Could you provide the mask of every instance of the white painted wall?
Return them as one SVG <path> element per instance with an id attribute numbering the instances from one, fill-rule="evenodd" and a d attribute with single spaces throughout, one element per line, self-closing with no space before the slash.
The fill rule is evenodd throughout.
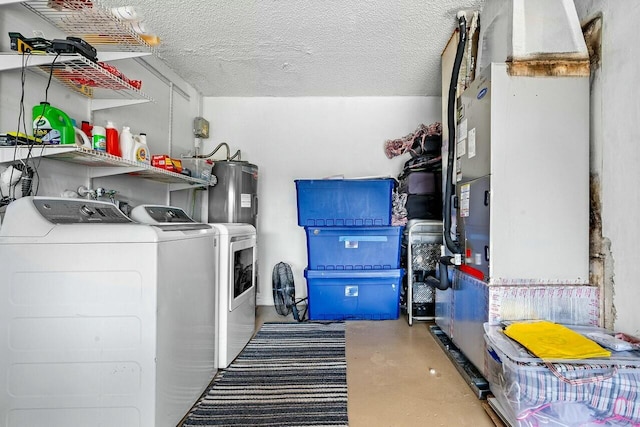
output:
<path id="1" fill-rule="evenodd" d="M 259 272 L 260 276 L 258 305 L 272 305 L 271 272 L 277 262 L 284 261 L 291 264 L 295 278 L 297 297 L 306 296 L 306 282 L 302 274 L 307 264 L 306 253 L 306 239 L 304 229 L 297 226 L 297 210 L 294 179 L 315 179 L 340 174 L 349 177 L 381 175 L 397 176 L 409 155 L 387 159 L 383 150 L 385 140 L 398 138 L 414 131 L 420 123 L 429 124 L 440 120 L 440 97 L 361 97 L 237 98 L 206 97 L 203 101 L 203 115 L 211 122 L 211 138 L 204 141 L 203 152 L 210 152 L 219 142 L 226 141 L 233 151 L 242 149 L 242 158 L 259 166 L 259 207 L 258 228 Z"/>
<path id="2" fill-rule="evenodd" d="M 592 155 L 592 171 L 600 175 L 601 185 L 603 236 L 611 240 L 611 249 L 614 262 L 614 284 L 615 329 L 640 336 L 640 311 L 637 306 L 640 299 L 640 287 L 638 265 L 638 235 L 639 231 L 637 214 L 640 210 L 640 195 L 636 187 L 640 180 L 640 128 L 637 121 L 640 116 L 640 88 L 638 81 L 640 46 L 637 42 L 637 23 L 640 19 L 640 3 L 630 1 L 620 2 L 601 0 L 575 0 L 580 19 L 585 20 L 600 12 L 603 16 L 602 65 L 592 82 L 592 122 L 591 133 Z"/>

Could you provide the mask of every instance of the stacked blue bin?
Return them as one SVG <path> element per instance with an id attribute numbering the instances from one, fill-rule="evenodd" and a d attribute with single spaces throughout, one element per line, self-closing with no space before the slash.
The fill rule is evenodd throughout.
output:
<path id="1" fill-rule="evenodd" d="M 403 227 L 391 226 L 391 218 L 393 179 L 341 180 L 296 180 L 298 215 L 298 225 L 306 228 L 308 267 L 305 271 L 308 292 L 309 316 L 310 320 L 330 320 L 363 319 L 372 320 L 395 319 L 399 317 L 399 299 L 404 271 L 400 267 L 400 252 Z"/>

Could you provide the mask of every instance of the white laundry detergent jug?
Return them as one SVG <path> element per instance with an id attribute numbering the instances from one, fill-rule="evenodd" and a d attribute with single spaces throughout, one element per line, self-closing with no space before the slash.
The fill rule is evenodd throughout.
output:
<path id="1" fill-rule="evenodd" d="M 150 158 L 151 158 L 146 140 L 146 134 L 142 132 L 141 134 L 134 136 L 133 151 L 133 160 L 139 162 L 150 164 Z"/>
<path id="2" fill-rule="evenodd" d="M 120 147 L 122 155 L 122 158 L 133 161 L 135 161 L 135 156 L 133 151 L 134 147 L 134 143 L 133 136 L 130 131 L 130 127 L 124 126 L 119 136 Z"/>

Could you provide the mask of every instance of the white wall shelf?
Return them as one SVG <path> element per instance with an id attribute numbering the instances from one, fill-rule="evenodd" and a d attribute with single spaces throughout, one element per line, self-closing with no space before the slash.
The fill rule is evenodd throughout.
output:
<path id="1" fill-rule="evenodd" d="M 55 57 L 54 55 L 44 55 L 37 54 L 25 55 L 15 52 L 0 52 L 0 71 L 5 71 L 22 68 L 23 64 L 28 67 L 49 65 Z M 74 59 L 70 56 L 58 57 L 57 62 L 65 62 Z"/>
<path id="2" fill-rule="evenodd" d="M 62 84 L 78 93 L 92 99 L 105 99 L 116 98 L 151 101 L 150 97 L 127 81 L 98 64 L 80 55 L 72 55 L 74 59 L 58 63 L 57 60 L 55 63 L 38 67 L 47 77 L 52 69 L 53 76 Z"/>
<path id="3" fill-rule="evenodd" d="M 86 166 L 89 178 L 95 178 L 122 175 L 126 174 L 170 185 L 169 191 L 173 191 L 190 188 L 209 187 L 211 183 L 205 180 L 195 178 L 162 169 L 143 163 L 131 161 L 106 153 L 77 146 L 59 145 L 52 146 L 36 145 L 30 148 L 26 146 L 6 146 L 0 147 L 0 164 L 28 158 L 44 157 Z"/>
<path id="4" fill-rule="evenodd" d="M 0 0 L 0 6 L 16 3 L 20 3 L 31 12 L 58 28 L 67 35 L 81 38 L 98 50 L 98 60 L 103 63 L 152 55 L 155 51 L 131 26 L 130 22 L 120 19 L 113 15 L 110 8 L 103 5 L 100 0 L 36 0 L 30 1 Z M 115 69 L 103 66 L 78 54 L 34 54 L 25 55 L 15 52 L 0 52 L 0 71 L 18 70 L 24 67 L 47 76 L 51 73 L 60 84 L 90 99 L 89 108 L 94 111 L 154 101 L 137 87 L 136 82 L 129 80 Z M 0 165 L 20 160 L 42 157 L 85 166 L 88 179 L 112 176 L 128 175 L 167 184 L 168 192 L 185 189 L 205 189 L 215 184 L 215 176 L 211 181 L 194 178 L 82 147 L 65 145 L 57 146 L 36 145 L 32 147 L 23 146 L 13 147 L 0 146 Z"/>
<path id="5" fill-rule="evenodd" d="M 80 37 L 98 50 L 98 61 L 105 62 L 133 58 L 152 54 L 155 50 L 135 32 L 128 21 L 122 20 L 113 15 L 110 8 L 103 7 L 98 0 L 38 0 L 20 2 L 24 7 L 70 36 Z M 69 55 L 31 54 L 27 56 L 15 53 L 0 53 L 0 71 L 22 68 L 24 66 L 42 71 L 48 75 L 51 71 L 58 82 L 72 90 L 92 100 L 89 108 L 93 111 L 148 102 L 153 100 L 122 75 L 117 75 L 117 68 L 110 72 L 107 68 L 80 55 Z M 0 0 L 0 5 L 19 2 L 12 0 Z"/>
<path id="6" fill-rule="evenodd" d="M 43 66 L 50 65 L 55 58 L 55 55 L 45 54 L 28 54 L 23 57 L 22 53 L 14 52 L 0 52 L 0 71 L 19 69 L 23 66 L 23 61 L 28 67 L 37 66 Z M 98 60 L 106 62 L 152 55 L 150 52 L 122 52 L 117 51 L 113 52 L 99 52 Z M 73 61 L 78 55 L 60 55 L 56 60 L 57 63 L 63 63 L 69 61 Z"/>
<path id="7" fill-rule="evenodd" d="M 91 99 L 91 110 L 97 110 L 148 102 L 153 101 L 149 96 L 128 82 L 98 64 L 78 54 L 55 55 L 49 54 L 33 54 L 25 56 L 19 53 L 1 53 L 0 58 L 0 71 L 20 68 L 24 65 L 31 69 L 37 70 L 46 76 L 51 72 L 57 81 L 71 90 Z M 106 54 L 107 58 L 118 59 L 144 55 L 144 53 L 139 55 L 125 52 L 121 56 L 119 51 Z"/>
<path id="8" fill-rule="evenodd" d="M 70 36 L 80 37 L 98 50 L 113 51 L 142 51 L 151 52 L 155 50 L 135 32 L 128 21 L 122 20 L 113 15 L 110 9 L 102 6 L 98 0 L 57 0 L 53 1 L 27 1 L 23 3 L 24 6 Z"/>

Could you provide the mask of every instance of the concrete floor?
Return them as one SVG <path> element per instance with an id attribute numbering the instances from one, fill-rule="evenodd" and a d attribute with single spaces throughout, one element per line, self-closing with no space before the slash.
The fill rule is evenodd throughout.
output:
<path id="1" fill-rule="evenodd" d="M 347 376 L 348 384 L 348 414 L 350 427 L 455 426 L 494 427 L 493 423 L 470 388 L 464 381 L 448 358 L 428 331 L 428 323 L 416 322 L 409 327 L 405 317 L 396 320 L 378 321 L 347 321 L 346 333 Z M 258 324 L 268 321 L 294 321 L 291 315 L 285 317 L 278 315 L 272 307 L 258 307 Z"/>

